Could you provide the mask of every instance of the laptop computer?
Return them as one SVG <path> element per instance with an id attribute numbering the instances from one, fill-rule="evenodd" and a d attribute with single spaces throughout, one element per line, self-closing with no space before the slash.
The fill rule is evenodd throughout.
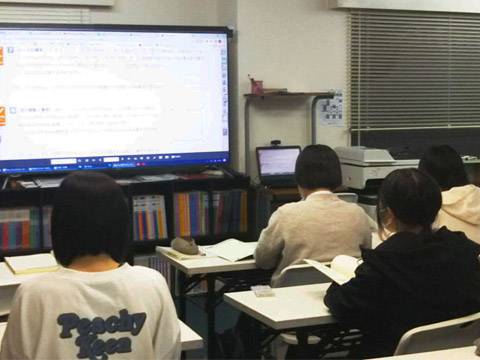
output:
<path id="1" fill-rule="evenodd" d="M 270 187 L 292 187 L 296 186 L 294 173 L 296 160 L 301 150 L 300 146 L 273 146 L 269 147 L 257 147 L 256 150 L 259 178 L 262 185 Z"/>

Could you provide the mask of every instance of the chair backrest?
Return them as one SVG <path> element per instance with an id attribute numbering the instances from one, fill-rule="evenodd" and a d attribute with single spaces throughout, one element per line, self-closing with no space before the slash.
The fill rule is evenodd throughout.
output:
<path id="1" fill-rule="evenodd" d="M 340 193 L 335 193 L 336 196 L 343 200 L 347 202 L 354 203 L 358 203 L 358 195 L 355 193 L 342 192 Z"/>
<path id="2" fill-rule="evenodd" d="M 438 350 L 468 346 L 473 344 L 474 340 L 480 337 L 480 312 L 468 316 L 418 327 L 410 330 L 405 333 L 400 340 L 395 352 L 396 355 L 415 353 Z"/>
<path id="3" fill-rule="evenodd" d="M 283 269 L 274 287 L 280 287 L 295 286 L 312 284 L 321 283 L 331 282 L 331 279 L 313 267 L 307 264 L 290 265 L 284 269 Z"/>

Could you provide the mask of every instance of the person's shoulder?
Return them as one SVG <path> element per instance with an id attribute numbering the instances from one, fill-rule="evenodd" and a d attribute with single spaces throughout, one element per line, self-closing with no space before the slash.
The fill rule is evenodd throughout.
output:
<path id="1" fill-rule="evenodd" d="M 137 265 L 132 265 L 134 266 L 129 266 L 128 270 L 128 274 L 137 277 L 150 280 L 157 280 L 164 277 L 160 274 L 160 272 L 154 269 L 148 267 Z"/>
<path id="2" fill-rule="evenodd" d="M 53 290 L 58 289 L 62 290 L 64 285 L 64 280 L 60 277 L 54 272 L 50 273 L 41 274 L 35 277 L 25 281 L 20 284 L 17 292 L 19 296 L 21 295 L 28 294 L 32 295 L 37 294 L 43 294 L 47 292 L 51 292 Z"/>

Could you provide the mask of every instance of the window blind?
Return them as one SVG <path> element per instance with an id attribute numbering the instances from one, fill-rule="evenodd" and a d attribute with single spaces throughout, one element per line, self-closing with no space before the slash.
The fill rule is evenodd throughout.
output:
<path id="1" fill-rule="evenodd" d="M 90 13 L 89 9 L 75 7 L 77 8 L 67 8 L 46 6 L 44 7 L 18 6 L 8 6 L 0 5 L 0 22 L 11 23 L 61 23 L 84 24 L 90 23 Z"/>
<path id="2" fill-rule="evenodd" d="M 355 132 L 406 129 L 427 129 L 480 128 L 480 15 L 372 10 L 352 10 L 350 17 L 350 130 Z"/>

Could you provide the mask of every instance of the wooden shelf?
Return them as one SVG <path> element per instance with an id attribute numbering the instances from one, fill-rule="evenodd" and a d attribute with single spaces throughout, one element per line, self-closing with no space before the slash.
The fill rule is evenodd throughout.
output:
<path id="1" fill-rule="evenodd" d="M 284 92 L 278 91 L 280 92 L 269 92 L 262 94 L 244 94 L 244 97 L 249 99 L 260 98 L 264 98 L 285 97 L 314 97 L 333 98 L 335 93 L 331 92 Z"/>

